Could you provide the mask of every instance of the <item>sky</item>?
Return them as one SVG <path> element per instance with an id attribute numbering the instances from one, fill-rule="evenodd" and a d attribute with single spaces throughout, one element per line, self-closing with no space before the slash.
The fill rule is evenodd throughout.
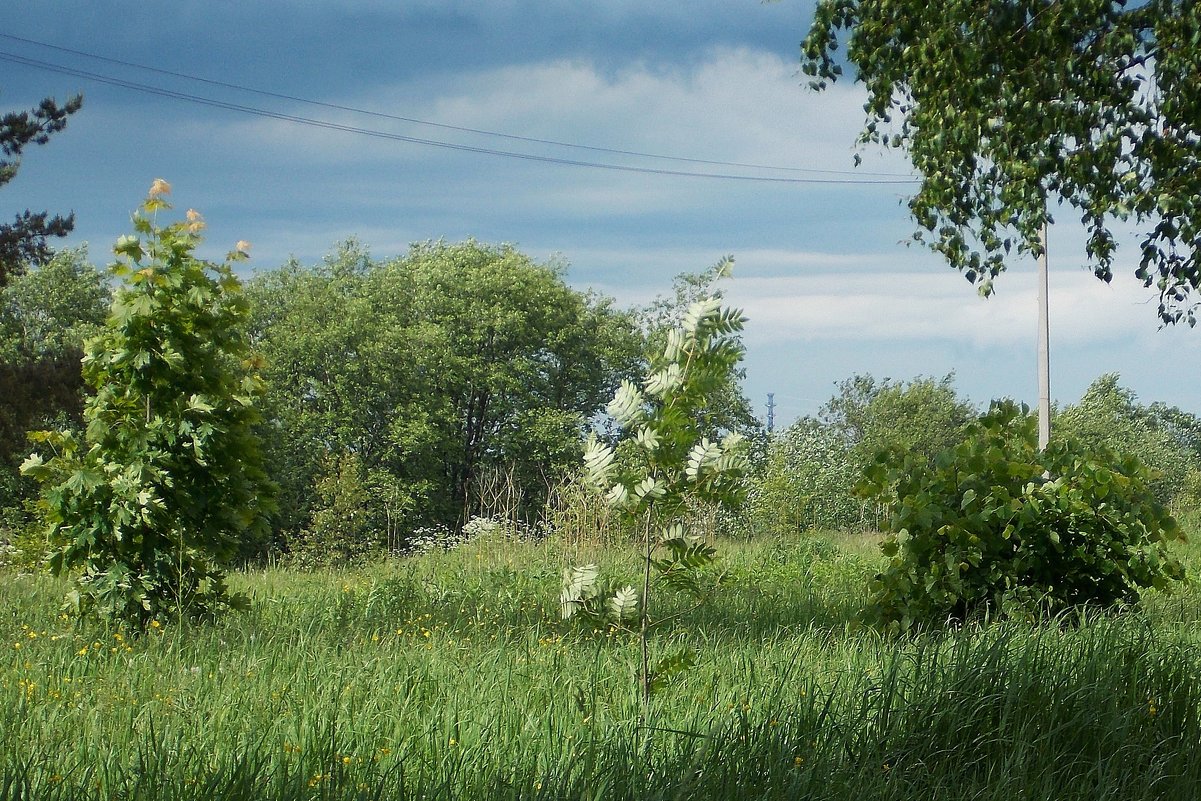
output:
<path id="1" fill-rule="evenodd" d="M 8 9 L 0 41 L 0 112 L 31 107 L 44 98 L 84 94 L 84 107 L 48 145 L 27 150 L 16 179 L 0 190 L 0 219 L 27 208 L 76 213 L 76 229 L 62 245 L 88 245 L 92 261 L 103 265 L 154 178 L 170 181 L 177 210 L 198 209 L 209 225 L 202 255 L 217 259 L 240 239 L 252 242 L 252 267 L 271 270 L 291 257 L 312 265 L 353 236 L 379 259 L 404 253 L 412 242 L 439 239 L 512 243 L 537 260 L 565 260 L 568 282 L 635 305 L 670 291 L 672 278 L 734 255 L 736 270 L 723 292 L 748 317 L 745 391 L 765 419 L 767 393 L 774 393 L 776 427 L 818 410 L 844 378 L 863 373 L 900 380 L 954 373 L 958 391 L 979 405 L 1002 396 L 1036 404 L 1036 292 L 1033 260 L 1014 260 L 988 300 L 934 254 L 907 241 L 915 228 L 905 205 L 913 176 L 902 153 L 856 148 L 865 94 L 851 79 L 814 94 L 799 70 L 799 46 L 813 14 L 813 0 L 696 0 L 684 4 L 625 0 L 382 0 L 134 3 L 30 0 Z M 1143 402 L 1162 401 L 1201 414 L 1201 329 L 1159 327 L 1155 293 L 1136 280 L 1136 229 L 1118 227 L 1124 238 L 1112 284 L 1098 282 L 1084 264 L 1083 235 L 1065 208 L 1049 234 L 1052 399 L 1073 403 L 1097 376 L 1115 371 Z"/>

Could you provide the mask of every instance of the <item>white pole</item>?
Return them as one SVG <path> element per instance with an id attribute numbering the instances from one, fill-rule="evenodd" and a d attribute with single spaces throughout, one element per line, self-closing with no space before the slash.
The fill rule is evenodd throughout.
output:
<path id="1" fill-rule="evenodd" d="M 1042 251 L 1039 261 L 1038 288 L 1039 318 L 1038 347 L 1039 399 L 1038 413 L 1039 419 L 1039 450 L 1045 449 L 1050 439 L 1050 401 L 1048 279 L 1047 226 L 1045 220 L 1040 230 L 1040 243 Z"/>

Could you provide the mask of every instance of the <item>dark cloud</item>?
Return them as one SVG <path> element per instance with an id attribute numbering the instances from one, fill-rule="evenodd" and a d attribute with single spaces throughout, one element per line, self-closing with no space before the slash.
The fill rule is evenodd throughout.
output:
<path id="1" fill-rule="evenodd" d="M 162 6 L 124 1 L 103 3 L 75 0 L 56 4 L 21 3 L 6 13 L 6 30 L 12 34 L 175 70 L 200 72 L 246 83 L 305 88 L 310 94 L 347 93 L 357 84 L 384 82 L 570 56 L 615 68 L 634 62 L 679 64 L 695 60 L 716 46 L 744 46 L 779 53 L 795 53 L 813 2 L 760 3 L 755 0 L 690 2 L 610 2 L 588 3 L 533 0 L 518 2 L 337 2 L 325 3 L 257 2 L 235 3 L 201 2 L 172 3 L 169 14 Z"/>

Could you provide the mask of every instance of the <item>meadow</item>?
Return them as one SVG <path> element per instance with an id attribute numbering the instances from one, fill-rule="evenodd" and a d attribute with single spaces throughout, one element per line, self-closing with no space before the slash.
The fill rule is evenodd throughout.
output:
<path id="1" fill-rule="evenodd" d="M 563 565 L 594 561 L 632 575 L 638 569 L 631 549 L 484 538 L 454 549 L 333 572 L 259 571 L 237 574 L 237 586 L 253 596 L 252 610 L 208 626 L 164 626 L 140 637 L 69 622 L 57 613 L 64 586 L 45 577 L 5 575 L 0 593 L 3 658 L 0 662 L 0 798 L 9 799 L 666 799 L 670 798 L 959 799 L 1194 799 L 1201 782 L 1201 645 L 1201 596 L 1195 588 L 1147 596 L 1143 609 L 1086 620 L 1082 625 L 1004 623 L 891 639 L 856 623 L 869 577 L 881 565 L 873 537 L 817 533 L 802 539 L 718 543 L 723 578 L 707 604 L 690 612 L 690 600 L 662 595 L 662 614 L 676 604 L 684 614 L 654 636 L 659 654 L 686 643 L 697 651 L 697 664 L 655 695 L 646 725 L 639 727 L 637 636 L 619 631 L 592 633 L 559 621 L 558 592 Z M 1201 548 L 1181 546 L 1191 570 L 1201 567 Z"/>

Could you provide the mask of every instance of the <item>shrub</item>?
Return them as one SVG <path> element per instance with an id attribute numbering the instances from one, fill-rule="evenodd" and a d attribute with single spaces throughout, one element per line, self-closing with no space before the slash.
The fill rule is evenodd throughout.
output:
<path id="1" fill-rule="evenodd" d="M 753 530 L 773 534 L 795 534 L 812 529 L 862 529 L 875 521 L 868 504 L 854 497 L 852 492 L 858 473 L 854 466 L 849 447 L 836 430 L 811 418 L 804 418 L 770 440 L 764 466 L 749 484 L 745 512 Z"/>
<path id="2" fill-rule="evenodd" d="M 938 380 L 920 376 L 908 382 L 878 381 L 870 375 L 856 375 L 838 384 L 838 393 L 821 408 L 816 419 L 808 416 L 769 440 L 763 464 L 750 483 L 745 519 L 753 531 L 777 534 L 794 534 L 813 529 L 871 530 L 880 526 L 878 507 L 854 496 L 855 483 L 878 451 L 887 448 L 902 449 L 933 460 L 934 454 L 959 442 L 965 425 L 976 416 L 973 407 L 955 393 L 952 374 Z"/>
<path id="3" fill-rule="evenodd" d="M 1170 504 L 1184 487 L 1190 472 L 1201 466 L 1197 454 L 1190 445 L 1191 429 L 1197 422 L 1195 417 L 1178 409 L 1159 405 L 1150 408 L 1139 404 L 1134 392 L 1119 385 L 1119 375 L 1111 373 L 1101 376 L 1088 387 L 1078 404 L 1067 407 L 1055 417 L 1052 437 L 1072 437 L 1090 448 L 1105 448 L 1118 454 L 1136 457 L 1155 472 L 1150 485 L 1160 501 Z"/>
<path id="4" fill-rule="evenodd" d="M 315 487 L 318 503 L 310 525 L 302 534 L 295 550 L 302 553 L 306 559 L 321 563 L 354 561 L 375 551 L 381 546 L 380 536 L 373 526 L 373 494 L 366 480 L 361 458 L 355 453 L 343 453 L 340 458 L 327 457 Z"/>
<path id="5" fill-rule="evenodd" d="M 1104 448 L 1088 452 L 1072 439 L 1059 439 L 1042 452 L 1037 449 L 1036 422 L 1026 409 L 1007 401 L 999 403 L 969 428 L 962 444 L 938 454 L 932 466 L 924 456 L 895 450 L 880 452 L 859 490 L 886 503 L 890 534 L 881 546 L 890 563 L 871 583 L 873 611 L 889 628 L 898 629 L 979 615 L 1027 617 L 1093 605 L 1104 607 L 1136 602 L 1143 587 L 1163 588 L 1184 577 L 1182 565 L 1170 554 L 1166 543 L 1181 536 L 1179 526 L 1151 491 L 1152 474 L 1134 458 L 1119 459 Z"/>
<path id="6" fill-rule="evenodd" d="M 733 431 L 717 442 L 708 438 L 703 411 L 716 393 L 729 386 L 743 351 L 738 335 L 746 321 L 739 310 L 724 308 L 717 293 L 692 304 L 668 333 L 662 350 L 651 354 L 645 379 L 638 385 L 625 380 L 606 409 L 616 424 L 632 436 L 626 449 L 631 458 L 618 459 L 617 449 L 590 436 L 583 456 L 590 482 L 605 494 L 606 500 L 629 525 L 641 528 L 642 593 L 631 586 L 613 590 L 601 582 L 596 564 L 566 569 L 561 597 L 563 618 L 579 615 L 595 624 L 610 620 L 614 626 L 638 619 L 641 650 L 640 680 L 644 714 L 653 691 L 672 675 L 690 667 L 693 656 L 685 651 L 660 661 L 653 669 L 649 664 L 648 632 L 676 616 L 651 619 L 651 570 L 662 586 L 704 597 L 699 579 L 702 570 L 712 563 L 716 552 L 700 537 L 687 535 L 684 523 L 692 500 L 734 505 L 740 498 L 747 466 L 744 437 Z M 717 277 L 727 275 L 731 262 L 725 259 L 714 272 Z"/>
<path id="7" fill-rule="evenodd" d="M 194 257 L 203 223 L 194 210 L 183 221 L 161 228 L 154 223 L 155 212 L 170 207 L 161 197 L 169 188 L 158 180 L 133 222 L 139 236 L 123 236 L 115 246 L 119 261 L 109 269 L 121 281 L 103 331 L 85 345 L 84 379 L 96 393 L 85 403 L 83 436 L 68 430 L 38 432 L 33 438 L 54 455 L 46 462 L 40 452 L 27 459 L 21 470 L 43 484 L 40 504 L 47 523 L 52 573 L 72 576 L 76 587 L 68 597 L 69 608 L 138 627 L 172 618 L 208 618 L 241 601 L 227 591 L 222 566 L 235 556 L 243 540 L 265 531 L 272 495 L 251 428 L 259 419 L 255 404 L 263 389 L 245 333 L 247 307 L 229 262 L 245 256 L 241 247 L 222 264 L 209 264 Z"/>
<path id="8" fill-rule="evenodd" d="M 47 555 L 47 543 L 44 529 L 34 500 L 26 500 L 22 508 L 0 507 L 0 570 L 11 569 L 20 572 L 33 572 L 43 565 Z"/>
<path id="9" fill-rule="evenodd" d="M 819 419 L 836 431 L 848 446 L 852 463 L 861 471 L 881 449 L 895 447 L 921 454 L 931 461 L 938 452 L 952 447 L 961 440 L 966 425 L 977 416 L 970 403 L 960 398 L 954 387 L 954 373 L 939 379 L 919 376 L 908 382 L 898 382 L 888 378 L 878 381 L 870 375 L 856 375 L 838 384 L 838 393 L 819 410 Z"/>

